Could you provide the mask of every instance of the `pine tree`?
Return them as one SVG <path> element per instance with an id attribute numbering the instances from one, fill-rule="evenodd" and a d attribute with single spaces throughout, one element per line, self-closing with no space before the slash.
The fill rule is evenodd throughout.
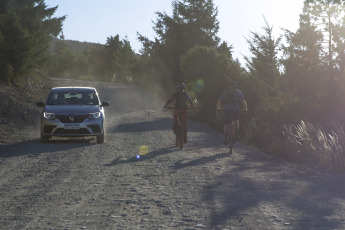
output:
<path id="1" fill-rule="evenodd" d="M 262 35 L 258 33 L 252 32 L 250 39 L 247 40 L 251 54 L 251 57 L 245 56 L 246 64 L 249 71 L 250 79 L 252 87 L 252 92 L 255 92 L 253 98 L 256 102 L 257 105 L 266 98 L 269 98 L 275 96 L 279 93 L 280 88 L 280 64 L 278 58 L 278 53 L 281 42 L 282 37 L 280 36 L 276 39 L 274 38 L 273 33 L 273 29 L 266 21 L 266 25 L 264 28 L 265 32 L 266 33 Z"/>
<path id="2" fill-rule="evenodd" d="M 251 53 L 250 57 L 246 56 L 245 58 L 249 72 L 244 89 L 246 89 L 246 99 L 248 103 L 248 107 L 255 113 L 255 117 L 249 121 L 248 129 L 246 131 L 249 140 L 265 150 L 272 151 L 279 141 L 281 116 L 280 115 L 282 108 L 280 98 L 280 82 L 281 78 L 280 69 L 280 63 L 278 59 L 278 53 L 282 37 L 274 38 L 273 33 L 273 27 L 270 27 L 265 19 L 266 24 L 263 28 L 266 33 L 262 34 L 252 32 L 250 39 L 247 39 Z"/>
<path id="3" fill-rule="evenodd" d="M 62 31 L 62 23 L 66 17 L 52 18 L 53 15 L 58 7 L 48 8 L 43 0 L 2 0 L 0 4 L 0 68 L 1 72 L 10 66 L 14 69 L 14 75 L 22 74 L 22 73 L 30 71 L 34 68 L 39 67 L 46 61 L 48 47 L 50 43 L 52 36 L 56 37 Z"/>
<path id="4" fill-rule="evenodd" d="M 336 61 L 339 55 L 342 55 L 343 51 L 339 49 L 341 46 L 341 40 L 345 38 L 342 34 L 341 31 L 345 25 L 344 22 L 345 18 L 345 11 L 343 6 L 340 0 L 305 0 L 303 12 L 303 15 L 309 15 L 310 23 L 323 35 L 323 39 L 321 42 L 323 52 L 321 53 L 324 64 L 328 69 L 329 75 L 335 77 L 334 74 L 335 74 L 334 70 L 339 68 L 338 63 L 337 65 Z"/>
<path id="5" fill-rule="evenodd" d="M 197 45 L 202 46 L 218 47 L 219 39 L 217 35 L 219 28 L 219 23 L 217 19 L 218 10 L 215 8 L 212 0 L 183 0 L 179 1 L 175 0 L 172 2 L 173 12 L 171 17 L 164 12 L 157 12 L 157 20 L 154 26 L 154 30 L 157 36 L 154 41 L 151 41 L 145 37 L 139 34 L 139 40 L 143 42 L 144 49 L 142 50 L 144 54 L 149 54 L 154 59 L 160 60 L 158 68 L 163 70 L 161 82 L 169 85 L 170 81 L 167 79 L 172 79 L 176 83 L 184 80 L 183 74 L 180 68 L 180 57 L 188 52 L 187 51 Z"/>
<path id="6" fill-rule="evenodd" d="M 105 48 L 109 57 L 110 64 L 111 68 L 112 78 L 108 79 L 111 81 L 117 81 L 124 82 L 131 78 L 132 74 L 132 67 L 136 61 L 135 54 L 131 47 L 130 42 L 126 39 L 120 40 L 119 35 L 117 35 L 114 37 L 112 36 L 107 38 L 107 42 Z"/>
<path id="7" fill-rule="evenodd" d="M 323 87 L 326 81 L 326 67 L 322 56 L 323 52 L 323 34 L 313 22 L 313 17 L 309 12 L 307 3 L 305 4 L 303 12 L 300 16 L 300 26 L 297 32 L 286 31 L 286 39 L 288 45 L 284 46 L 284 56 L 283 61 L 285 72 L 283 84 L 284 98 L 285 102 L 291 111 L 295 111 L 294 115 L 297 122 L 302 119 L 311 118 L 311 114 L 318 114 L 317 112 L 321 107 L 322 103 L 325 103 L 327 97 Z"/>

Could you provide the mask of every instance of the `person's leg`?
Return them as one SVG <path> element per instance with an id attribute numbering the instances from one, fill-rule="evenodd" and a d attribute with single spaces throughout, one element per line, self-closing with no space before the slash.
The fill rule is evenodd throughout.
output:
<path id="1" fill-rule="evenodd" d="M 188 128 L 187 126 L 188 114 L 186 109 L 185 111 L 183 111 L 182 115 L 182 119 L 184 126 L 184 141 L 186 144 L 187 140 L 187 132 Z"/>
<path id="2" fill-rule="evenodd" d="M 239 120 L 234 120 L 233 123 L 235 127 L 236 131 L 236 134 L 239 129 Z"/>
<path id="3" fill-rule="evenodd" d="M 187 142 L 187 129 L 188 129 L 187 125 L 187 121 L 188 115 L 187 110 L 179 109 L 175 109 L 174 114 L 174 129 L 175 127 L 174 132 L 176 133 L 177 120 L 179 115 L 181 115 L 181 122 L 183 122 L 184 128 L 184 142 Z"/>
<path id="4" fill-rule="evenodd" d="M 176 129 L 177 123 L 178 113 L 176 109 L 174 111 L 173 128 L 174 133 L 176 133 Z"/>
<path id="5" fill-rule="evenodd" d="M 235 127 L 235 142 L 238 138 L 239 140 L 239 111 L 237 110 L 238 111 L 234 111 L 234 117 L 233 124 Z"/>
<path id="6" fill-rule="evenodd" d="M 224 129 L 224 137 L 223 144 L 225 145 L 229 143 L 229 129 L 230 125 L 228 124 L 224 124 L 223 131 Z"/>
<path id="7" fill-rule="evenodd" d="M 223 113 L 224 133 L 224 137 L 223 144 L 225 145 L 229 143 L 229 138 L 230 130 L 231 124 L 230 126 L 232 119 L 232 115 L 231 111 L 225 110 L 224 109 Z"/>
<path id="8" fill-rule="evenodd" d="M 224 124 L 223 127 L 223 131 L 226 137 L 227 135 L 228 137 L 229 131 L 229 124 Z"/>

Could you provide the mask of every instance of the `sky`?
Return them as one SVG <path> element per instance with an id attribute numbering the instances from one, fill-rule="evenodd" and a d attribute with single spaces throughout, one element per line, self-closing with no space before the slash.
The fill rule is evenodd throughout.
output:
<path id="1" fill-rule="evenodd" d="M 105 44 L 108 37 L 119 35 L 121 40 L 127 38 L 135 52 L 139 52 L 141 48 L 141 44 L 137 38 L 137 32 L 151 39 L 156 36 L 152 28 L 157 17 L 155 12 L 165 12 L 170 16 L 172 11 L 172 0 L 45 0 L 48 7 L 59 6 L 53 17 L 67 16 L 63 26 L 63 32 L 66 40 L 72 40 Z M 273 29 L 275 39 L 283 34 L 282 28 L 293 31 L 297 30 L 299 23 L 299 15 L 302 11 L 304 0 L 212 0 L 218 9 L 218 19 L 220 28 L 218 34 L 221 40 L 233 46 L 233 56 L 244 64 L 243 56 L 250 56 L 246 39 L 250 38 L 251 32 L 264 34 L 265 19 Z"/>

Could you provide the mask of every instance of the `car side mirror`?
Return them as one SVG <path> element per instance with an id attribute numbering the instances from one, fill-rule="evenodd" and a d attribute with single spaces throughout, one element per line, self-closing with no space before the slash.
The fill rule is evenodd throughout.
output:
<path id="1" fill-rule="evenodd" d="M 108 101 L 104 101 L 100 104 L 103 106 L 109 106 L 109 102 Z"/>
<path id="2" fill-rule="evenodd" d="M 39 107 L 44 107 L 46 105 L 42 102 L 38 102 L 35 104 Z"/>

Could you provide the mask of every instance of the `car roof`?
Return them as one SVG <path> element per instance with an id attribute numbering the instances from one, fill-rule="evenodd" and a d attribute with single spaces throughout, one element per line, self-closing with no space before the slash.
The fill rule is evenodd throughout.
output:
<path id="1" fill-rule="evenodd" d="M 95 91 L 96 89 L 92 87 L 80 87 L 71 86 L 67 87 L 56 87 L 52 88 L 52 91 Z"/>

